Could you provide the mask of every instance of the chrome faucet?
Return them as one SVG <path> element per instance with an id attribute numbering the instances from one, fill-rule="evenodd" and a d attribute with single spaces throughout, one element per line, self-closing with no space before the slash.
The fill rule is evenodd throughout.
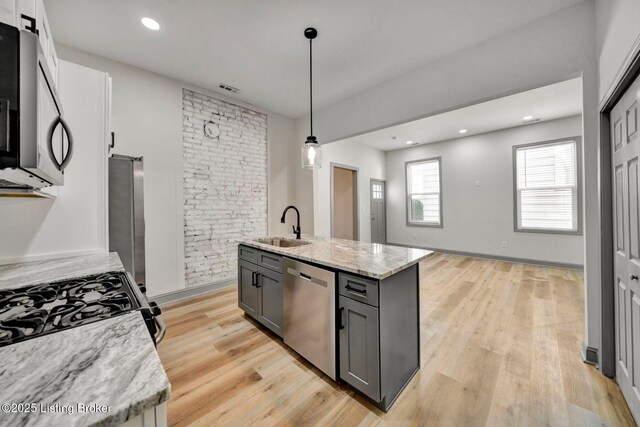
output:
<path id="1" fill-rule="evenodd" d="M 299 211 L 295 206 L 291 205 L 287 207 L 286 207 L 282 214 L 280 221 L 281 223 L 285 223 L 285 216 L 288 210 L 290 209 L 294 209 L 297 215 L 297 222 L 296 226 L 293 226 L 293 232 L 296 236 L 296 239 L 301 239 L 300 217 L 300 215 Z"/>

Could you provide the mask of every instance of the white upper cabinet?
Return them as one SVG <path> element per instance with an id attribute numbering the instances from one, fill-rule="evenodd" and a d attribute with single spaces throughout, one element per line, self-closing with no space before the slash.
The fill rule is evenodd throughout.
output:
<path id="1" fill-rule="evenodd" d="M 40 42 L 48 65 L 54 80 L 54 83 L 57 87 L 58 77 L 58 60 L 49 24 L 44 6 L 43 0 L 36 0 L 36 27 L 38 31 Z M 27 0 L 28 4 L 31 0 Z"/>
<path id="2" fill-rule="evenodd" d="M 57 88 L 58 74 L 58 59 L 44 5 L 43 0 L 0 0 L 0 22 L 15 26 L 22 30 L 33 30 L 34 25 L 38 34 L 39 40 L 55 85 Z"/>
<path id="3" fill-rule="evenodd" d="M 0 0 L 0 22 L 2 22 L 16 27 L 16 17 L 17 13 L 16 4 L 16 0 Z"/>

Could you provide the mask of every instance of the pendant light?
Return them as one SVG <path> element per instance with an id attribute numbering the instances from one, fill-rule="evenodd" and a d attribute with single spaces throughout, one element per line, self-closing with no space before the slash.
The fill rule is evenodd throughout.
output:
<path id="1" fill-rule="evenodd" d="M 321 167 L 322 155 L 321 145 L 317 143 L 316 137 L 313 134 L 313 112 L 312 89 L 312 40 L 317 37 L 317 30 L 311 27 L 305 29 L 304 34 L 309 41 L 310 53 L 310 132 L 310 136 L 308 136 L 302 148 L 302 166 L 305 168 L 317 168 Z"/>

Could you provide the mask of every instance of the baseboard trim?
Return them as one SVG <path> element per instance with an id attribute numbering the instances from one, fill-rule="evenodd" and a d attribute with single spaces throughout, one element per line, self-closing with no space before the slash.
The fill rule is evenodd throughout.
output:
<path id="1" fill-rule="evenodd" d="M 164 294 L 151 298 L 151 300 L 161 306 L 176 302 L 215 291 L 227 287 L 237 284 L 237 279 L 233 278 L 234 279 L 227 279 L 209 284 L 180 290 Z"/>
<path id="2" fill-rule="evenodd" d="M 595 366 L 598 366 L 599 355 L 598 354 L 598 349 L 593 347 L 588 346 L 584 343 L 583 342 L 582 357 L 584 362 Z"/>
<path id="3" fill-rule="evenodd" d="M 527 264 L 569 269 L 583 271 L 584 267 L 583 265 L 567 263 L 554 262 L 541 260 L 510 257 L 497 255 L 483 254 L 471 252 L 444 249 L 428 247 L 416 245 L 408 245 L 400 243 L 389 242 L 386 244 L 404 247 L 411 247 L 449 254 L 476 258 L 491 259 L 510 262 Z"/>

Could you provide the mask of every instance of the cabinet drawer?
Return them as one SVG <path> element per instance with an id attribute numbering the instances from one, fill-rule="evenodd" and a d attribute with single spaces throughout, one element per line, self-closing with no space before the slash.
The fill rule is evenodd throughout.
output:
<path id="1" fill-rule="evenodd" d="M 257 256 L 257 265 L 282 273 L 282 256 L 259 250 Z"/>
<path id="2" fill-rule="evenodd" d="M 359 277 L 344 273 L 339 273 L 339 294 L 358 301 L 374 306 L 378 307 L 378 281 Z"/>
<path id="3" fill-rule="evenodd" d="M 257 263 L 258 255 L 258 249 L 253 248 L 241 245 L 239 245 L 238 248 L 238 256 L 239 258 L 253 263 Z"/>

